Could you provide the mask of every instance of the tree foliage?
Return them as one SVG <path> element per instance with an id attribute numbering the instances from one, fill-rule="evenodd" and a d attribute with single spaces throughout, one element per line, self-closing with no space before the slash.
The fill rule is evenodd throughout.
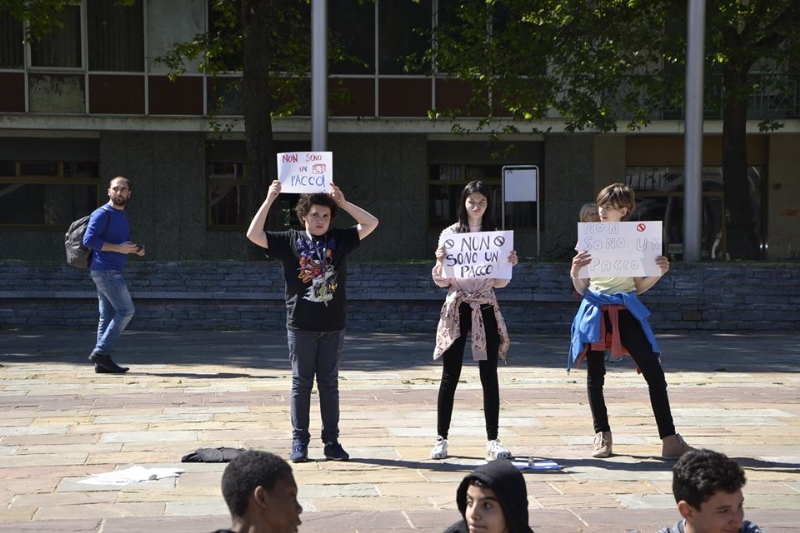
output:
<path id="1" fill-rule="evenodd" d="M 25 39 L 29 42 L 35 42 L 64 26 L 62 16 L 65 7 L 80 4 L 82 0 L 0 0 L 0 10 L 7 10 L 13 18 L 27 22 Z M 136 0 L 115 0 L 115 4 L 131 6 Z"/>
<path id="2" fill-rule="evenodd" d="M 470 83 L 472 99 L 464 108 L 431 111 L 433 117 L 489 116 L 478 126 L 495 134 L 510 131 L 534 131 L 538 120 L 560 116 L 567 131 L 614 131 L 621 125 L 630 130 L 641 129 L 666 108 L 683 106 L 688 2 L 676 0 L 473 0 L 450 4 L 440 3 L 439 26 L 431 34 L 432 47 L 423 58 L 434 73 Z M 758 252 L 746 156 L 746 131 L 748 100 L 753 93 L 780 93 L 789 83 L 796 83 L 800 56 L 800 4 L 793 0 L 707 0 L 705 107 L 723 110 L 723 168 L 730 253 L 732 258 L 755 258 Z M 762 130 L 779 129 L 782 109 L 761 121 Z M 454 130 L 464 130 L 457 120 Z"/>

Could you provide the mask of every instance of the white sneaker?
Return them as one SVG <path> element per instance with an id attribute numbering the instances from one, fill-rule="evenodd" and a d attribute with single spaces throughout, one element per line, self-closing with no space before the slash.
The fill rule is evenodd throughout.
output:
<path id="1" fill-rule="evenodd" d="M 502 445 L 501 440 L 494 440 L 488 441 L 486 449 L 486 460 L 505 459 L 509 459 L 513 456 L 510 451 Z"/>
<path id="2" fill-rule="evenodd" d="M 430 458 L 433 459 L 440 460 L 444 459 L 448 457 L 447 444 L 447 440 L 440 436 L 437 436 L 435 445 L 430 453 Z"/>

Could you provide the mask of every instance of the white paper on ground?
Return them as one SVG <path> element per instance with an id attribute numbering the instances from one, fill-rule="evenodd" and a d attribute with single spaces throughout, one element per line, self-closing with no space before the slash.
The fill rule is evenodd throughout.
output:
<path id="1" fill-rule="evenodd" d="M 142 481 L 155 480 L 170 477 L 178 477 L 186 470 L 177 468 L 146 468 L 139 466 L 134 466 L 127 469 L 96 474 L 86 479 L 78 481 L 78 483 L 97 485 L 111 485 L 120 486 Z"/>
<path id="2" fill-rule="evenodd" d="M 524 460 L 514 459 L 511 463 L 521 471 L 530 470 L 560 470 L 562 466 L 551 460 L 541 459 L 543 460 Z"/>

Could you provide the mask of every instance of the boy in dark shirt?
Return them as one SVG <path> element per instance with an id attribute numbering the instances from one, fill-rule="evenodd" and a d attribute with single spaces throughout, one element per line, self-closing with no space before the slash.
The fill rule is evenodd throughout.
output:
<path id="1" fill-rule="evenodd" d="M 277 180 L 270 185 L 267 197 L 252 221 L 247 233 L 248 239 L 265 249 L 267 256 L 279 259 L 283 267 L 287 316 L 287 335 L 292 371 L 291 414 L 293 438 L 290 460 L 296 463 L 308 460 L 310 398 L 315 376 L 318 384 L 324 454 L 328 460 L 348 460 L 349 456 L 338 441 L 339 404 L 338 371 L 346 323 L 346 301 L 347 255 L 359 246 L 361 241 L 375 230 L 379 220 L 363 209 L 347 201 L 339 188 L 331 183 L 332 193 L 302 195 L 295 210 L 305 227 L 305 231 L 291 230 L 279 232 L 265 231 L 264 227 L 269 209 L 280 193 L 281 185 Z M 348 228 L 330 228 L 340 208 L 351 215 L 358 224 Z"/>

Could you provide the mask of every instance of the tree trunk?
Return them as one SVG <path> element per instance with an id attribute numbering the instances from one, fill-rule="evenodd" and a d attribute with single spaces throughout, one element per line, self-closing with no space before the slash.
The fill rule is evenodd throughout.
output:
<path id="1" fill-rule="evenodd" d="M 272 44 L 269 29 L 275 23 L 270 19 L 274 2 L 267 0 L 241 0 L 241 26 L 243 34 L 243 61 L 242 100 L 246 145 L 248 178 L 251 184 L 251 194 L 246 198 L 244 205 L 247 221 L 251 220 L 266 197 L 269 186 L 277 174 L 277 166 L 271 119 L 271 112 L 276 107 L 269 91 L 269 87 Z M 280 216 L 279 204 L 275 203 L 266 225 L 273 228 Z M 254 245 L 248 245 L 248 255 L 251 259 L 264 257 L 262 251 Z"/>
<path id="2" fill-rule="evenodd" d="M 727 247 L 731 259 L 757 259 L 759 255 L 759 240 L 755 230 L 754 212 L 748 175 L 746 127 L 748 106 L 747 87 L 749 66 L 730 64 L 725 68 L 723 77 L 724 89 L 724 101 L 722 163 L 727 235 Z"/>

